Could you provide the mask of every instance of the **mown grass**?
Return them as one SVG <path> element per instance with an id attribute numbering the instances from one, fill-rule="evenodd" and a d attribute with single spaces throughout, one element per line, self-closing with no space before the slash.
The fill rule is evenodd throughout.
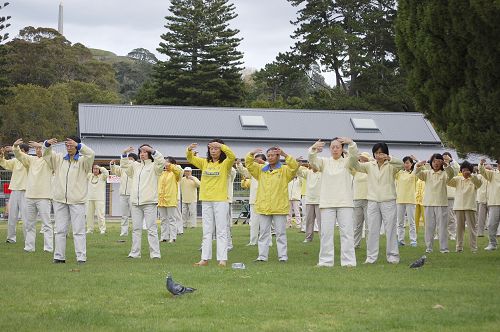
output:
<path id="1" fill-rule="evenodd" d="M 229 256 L 230 262 L 245 262 L 247 270 L 220 269 L 214 263 L 204 268 L 193 268 L 192 263 L 199 260 L 201 228 L 190 229 L 173 244 L 161 243 L 162 260 L 149 260 L 146 235 L 144 233 L 142 259 L 134 260 L 126 258 L 130 248 L 130 239 L 120 244 L 118 224 L 110 224 L 106 235 L 94 234 L 87 237 L 87 265 L 76 265 L 72 241 L 68 241 L 67 264 L 52 264 L 52 254 L 43 252 L 42 236 L 37 235 L 37 252 L 23 253 L 22 228 L 18 227 L 18 244 L 5 244 L 6 225 L 2 222 L 0 229 L 0 331 L 32 331 L 90 330 L 107 331 L 354 331 L 498 331 L 500 324 L 500 252 L 480 252 L 474 255 L 466 248 L 463 254 L 430 254 L 426 265 L 420 270 L 409 269 L 408 265 L 423 254 L 424 248 L 421 240 L 417 248 L 401 247 L 401 264 L 388 265 L 381 254 L 377 265 L 361 265 L 366 256 L 365 245 L 357 253 L 358 267 L 349 269 L 339 267 L 338 236 L 336 231 L 336 259 L 334 268 L 316 268 L 319 246 L 318 237 L 310 244 L 302 243 L 303 235 L 294 229 L 288 230 L 289 262 L 285 264 L 277 262 L 276 246 L 271 247 L 270 261 L 266 263 L 252 263 L 257 255 L 257 247 L 245 247 L 248 240 L 248 225 L 233 226 L 234 249 Z M 175 280 L 198 289 L 195 293 L 175 298 L 165 291 L 165 276 L 168 271 L 172 272 Z M 479 238 L 480 249 L 487 245 L 487 239 Z"/>

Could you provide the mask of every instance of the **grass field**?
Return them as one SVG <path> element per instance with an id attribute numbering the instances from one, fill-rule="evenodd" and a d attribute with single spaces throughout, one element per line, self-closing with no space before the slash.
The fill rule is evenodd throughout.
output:
<path id="1" fill-rule="evenodd" d="M 340 268 L 337 230 L 335 268 L 316 268 L 319 249 L 318 237 L 310 244 L 302 244 L 303 234 L 294 229 L 288 230 L 289 262 L 285 264 L 277 262 L 275 245 L 271 248 L 270 261 L 266 263 L 252 263 L 257 255 L 257 247 L 245 247 L 248 240 L 248 225 L 233 226 L 234 249 L 229 255 L 229 263 L 245 262 L 247 270 L 216 267 L 213 261 L 208 267 L 196 268 L 191 265 L 200 259 L 201 228 L 190 229 L 173 244 L 161 243 L 162 259 L 149 260 L 147 240 L 143 235 L 142 259 L 126 259 L 130 246 L 130 238 L 124 243 L 118 243 L 119 224 L 109 224 L 107 235 L 94 234 L 87 237 L 87 265 L 76 265 L 72 239 L 68 241 L 67 264 L 52 264 L 52 254 L 43 252 L 43 237 L 37 233 L 37 252 L 23 253 L 22 229 L 18 226 L 18 244 L 5 244 L 6 225 L 3 221 L 0 225 L 0 331 L 231 331 L 491 331 L 500 331 L 500 251 L 485 253 L 486 238 L 479 238 L 479 254 L 472 255 L 467 245 L 464 253 L 430 254 L 426 265 L 420 270 L 409 269 L 408 265 L 423 254 L 424 248 L 421 240 L 417 248 L 401 247 L 401 263 L 397 265 L 386 264 L 383 254 L 375 265 L 362 265 L 367 253 L 365 245 L 357 253 L 358 268 Z M 198 289 L 195 293 L 175 298 L 165 291 L 165 277 L 168 271 L 172 272 L 175 280 Z M 456 244 L 452 240 L 450 250 Z"/>

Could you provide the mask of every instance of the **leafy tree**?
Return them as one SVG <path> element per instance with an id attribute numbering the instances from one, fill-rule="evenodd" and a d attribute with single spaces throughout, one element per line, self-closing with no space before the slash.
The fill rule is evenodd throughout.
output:
<path id="1" fill-rule="evenodd" d="M 11 16 L 0 16 L 0 32 L 7 28 L 12 24 L 8 23 L 8 22 L 11 18 Z M 8 33 L 4 33 L 2 34 L 0 33 L 0 43 L 8 39 L 9 35 Z M 4 8 L 10 4 L 7 2 L 6 2 L 2 5 L 4 6 L 0 5 L 0 10 Z"/>
<path id="2" fill-rule="evenodd" d="M 455 147 L 462 153 L 475 152 L 483 153 L 495 158 L 500 157 L 500 114 L 498 106 L 500 102 L 500 46 L 498 37 L 500 33 L 500 3 L 496 1 L 416 1 L 403 0 L 399 2 L 396 40 L 403 68 L 408 72 L 408 86 L 415 99 L 417 110 L 423 112 L 436 127 L 440 131 L 444 132 L 448 140 L 454 143 Z"/>
<path id="3" fill-rule="evenodd" d="M 162 42 L 157 50 L 168 57 L 168 61 L 160 61 L 155 67 L 155 73 L 152 85 L 155 91 L 155 99 L 147 102 L 175 105 L 194 105 L 217 106 L 235 105 L 240 103 L 242 99 L 241 63 L 242 53 L 237 50 L 241 39 L 236 36 L 240 31 L 229 27 L 229 23 L 237 16 L 234 11 L 235 7 L 226 0 L 172 0 L 169 10 L 171 14 L 166 17 L 166 24 L 167 32 L 161 36 Z M 150 93 L 141 93 L 143 97 Z"/>

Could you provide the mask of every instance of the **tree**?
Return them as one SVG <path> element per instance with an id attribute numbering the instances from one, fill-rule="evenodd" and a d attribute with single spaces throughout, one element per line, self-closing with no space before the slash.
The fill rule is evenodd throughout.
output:
<path id="1" fill-rule="evenodd" d="M 229 23 L 237 16 L 234 11 L 235 7 L 226 0 L 172 0 L 169 10 L 171 15 L 166 17 L 166 24 L 167 32 L 161 36 L 162 42 L 157 50 L 168 57 L 168 61 L 159 61 L 155 67 L 155 74 L 152 84 L 155 91 L 155 99 L 148 102 L 161 104 L 180 105 L 226 106 L 239 104 L 242 99 L 242 81 L 240 71 L 242 53 L 237 50 L 241 39 L 236 37 L 240 30 L 229 28 Z M 142 93 L 144 97 L 150 93 Z"/>
<path id="2" fill-rule="evenodd" d="M 500 33 L 500 3 L 496 1 L 458 1 L 418 2 L 405 0 L 399 2 L 396 41 L 403 68 L 408 72 L 408 86 L 415 99 L 417 110 L 425 114 L 436 127 L 438 131 L 442 131 L 461 153 L 476 152 L 483 153 L 495 158 L 500 157 L 500 113 L 499 109 L 500 99 L 500 59 L 500 46 L 498 37 Z"/>
<path id="3" fill-rule="evenodd" d="M 8 22 L 11 18 L 11 16 L 0 16 L 0 32 L 7 28 L 12 24 L 8 23 Z M 9 36 L 9 34 L 7 33 L 2 34 L 0 33 L 0 43 L 3 41 L 7 40 Z M 2 5 L 4 6 L 0 5 L 0 10 L 4 8 L 10 4 L 7 2 L 6 2 Z"/>
<path id="4" fill-rule="evenodd" d="M 2 43 L 8 39 L 9 35 L 8 33 L 0 34 L 0 105 L 4 104 L 5 100 L 8 96 L 10 92 L 8 88 L 10 85 L 10 83 L 7 76 L 8 74 L 7 66 L 8 62 L 6 58 L 7 52 L 6 47 Z M 11 23 L 7 23 L 11 18 L 11 16 L 0 16 L 0 32 L 9 27 Z M 0 10 L 6 7 L 10 3 L 5 2 L 3 6 L 0 5 Z M 0 128 L 3 121 L 0 117 Z"/>
<path id="5" fill-rule="evenodd" d="M 158 60 L 155 55 L 148 50 L 143 48 L 136 48 L 127 54 L 127 57 L 137 60 L 141 62 L 145 62 L 151 64 L 155 64 L 159 61 Z"/>

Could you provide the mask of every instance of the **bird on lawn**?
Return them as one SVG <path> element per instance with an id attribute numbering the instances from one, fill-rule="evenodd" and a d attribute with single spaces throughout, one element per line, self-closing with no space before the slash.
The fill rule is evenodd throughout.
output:
<path id="1" fill-rule="evenodd" d="M 410 265 L 410 268 L 418 268 L 422 267 L 425 263 L 426 259 L 426 256 L 424 255 L 418 259 Z"/>
<path id="2" fill-rule="evenodd" d="M 186 293 L 191 293 L 195 291 L 196 289 L 190 287 L 186 287 L 173 281 L 171 273 L 168 273 L 166 280 L 166 287 L 169 292 L 175 296 L 182 295 Z"/>

